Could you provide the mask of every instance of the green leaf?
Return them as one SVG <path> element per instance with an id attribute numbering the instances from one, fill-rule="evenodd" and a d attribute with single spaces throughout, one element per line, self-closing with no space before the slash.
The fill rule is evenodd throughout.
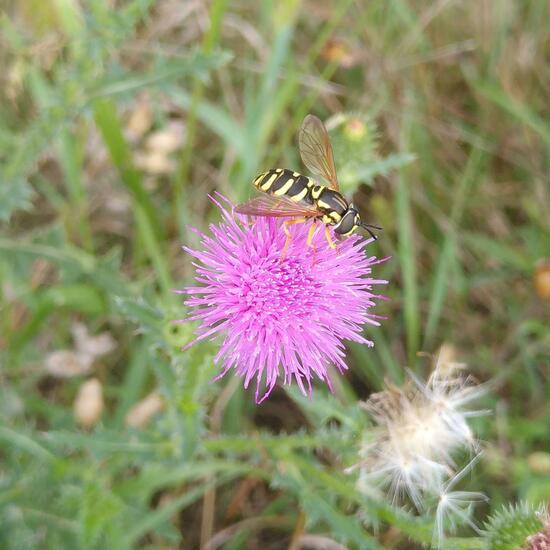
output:
<path id="1" fill-rule="evenodd" d="M 34 194 L 34 191 L 30 185 L 25 179 L 9 178 L 0 182 L 0 222 L 7 222 L 15 211 L 20 210 L 29 210 L 32 205 L 31 201 Z"/>
<path id="2" fill-rule="evenodd" d="M 115 543 L 116 538 L 121 538 L 117 532 L 119 523 L 118 519 L 123 509 L 123 504 L 119 497 L 112 493 L 103 481 L 95 476 L 86 482 L 80 502 L 80 516 L 81 532 L 80 534 L 82 546 L 88 548 L 99 547 L 100 540 L 111 545 Z"/>
<path id="3" fill-rule="evenodd" d="M 98 315 L 106 312 L 106 303 L 104 298 L 95 286 L 87 284 L 75 283 L 77 284 L 71 284 L 51 286 L 39 295 L 41 300 L 55 308 L 64 308 L 90 315 Z"/>
<path id="4" fill-rule="evenodd" d="M 403 283 L 403 305 L 409 367 L 413 367 L 416 362 L 416 354 L 418 350 L 420 335 L 420 324 L 419 291 L 417 276 L 417 256 L 415 248 L 412 201 L 409 186 L 412 180 L 407 178 L 406 171 L 401 169 L 397 179 L 397 186 L 395 194 L 395 205 L 399 239 L 398 247 Z M 411 123 L 411 114 L 407 114 L 403 123 L 402 138 L 403 147 L 407 150 Z"/>
<path id="5" fill-rule="evenodd" d="M 533 262 L 526 253 L 526 251 L 511 243 L 507 243 L 503 241 L 498 241 L 484 234 L 476 233 L 464 233 L 463 237 L 466 241 L 469 247 L 479 254 L 499 263 L 508 268 L 530 276 L 533 268 Z"/>
<path id="6" fill-rule="evenodd" d="M 346 543 L 351 542 L 359 548 L 374 549 L 382 548 L 373 536 L 364 530 L 359 519 L 353 515 L 344 515 L 336 505 L 336 495 L 330 491 L 326 491 L 320 488 L 314 479 L 303 476 L 303 471 L 297 468 L 297 463 L 291 458 L 285 463 L 285 474 L 275 478 L 274 483 L 275 487 L 281 486 L 295 494 L 299 500 L 309 523 L 314 525 L 325 524 L 329 526 L 332 536 Z M 306 459 L 299 462 L 301 468 L 305 467 Z M 308 462 L 308 467 L 317 468 Z"/>
<path id="7" fill-rule="evenodd" d="M 237 476 L 229 474 L 214 479 L 208 482 L 203 482 L 199 487 L 185 491 L 183 494 L 173 499 L 149 513 L 133 526 L 129 530 L 126 536 L 128 545 L 133 545 L 142 537 L 151 531 L 155 531 L 172 518 L 176 513 L 197 501 L 203 496 L 205 492 L 220 485 L 227 483 Z"/>
<path id="8" fill-rule="evenodd" d="M 466 200 L 479 173 L 482 165 L 483 155 L 480 147 L 474 146 L 470 154 L 465 168 L 458 178 L 457 191 L 451 208 L 450 221 L 450 227 L 444 238 L 434 272 L 429 303 L 429 307 L 425 331 L 425 343 L 429 345 L 433 342 L 443 308 L 449 286 L 449 279 L 453 264 L 456 260 L 457 252 L 457 236 Z"/>
<path id="9" fill-rule="evenodd" d="M 148 302 L 141 296 L 114 296 L 113 299 L 116 309 L 129 320 L 138 325 L 145 332 L 151 331 L 158 332 L 163 318 L 161 311 Z"/>
<path id="10" fill-rule="evenodd" d="M 131 149 L 125 139 L 122 127 L 115 104 L 108 98 L 94 100 L 94 119 L 110 155 L 112 161 L 120 174 L 121 180 L 133 197 L 136 223 L 145 248 L 154 267 L 165 296 L 167 302 L 171 301 L 172 295 L 169 291 L 172 287 L 171 277 L 164 253 L 164 237 L 157 209 L 143 185 L 141 174 L 133 164 Z"/>
<path id="11" fill-rule="evenodd" d="M 132 73 L 124 74 L 109 74 L 102 83 L 101 81 L 91 93 L 91 97 L 122 95 L 132 93 L 144 88 L 150 89 L 156 86 L 162 89 L 168 85 L 172 84 L 185 77 L 192 76 L 202 81 L 206 81 L 211 71 L 221 68 L 231 60 L 232 54 L 227 51 L 219 51 L 209 54 L 205 54 L 201 52 L 195 52 L 183 57 L 172 58 L 160 57 L 147 73 L 139 74 Z"/>
<path id="12" fill-rule="evenodd" d="M 539 135 L 547 147 L 550 148 L 550 126 L 544 118 L 534 111 L 532 109 L 527 102 L 520 102 L 516 100 L 503 90 L 498 83 L 480 80 L 474 81 L 469 82 L 477 91 L 511 115 L 530 128 Z"/>
<path id="13" fill-rule="evenodd" d="M 330 503 L 326 497 L 317 491 L 307 487 L 302 487 L 300 491 L 300 500 L 303 507 L 310 520 L 314 522 L 323 521 L 330 526 L 330 530 L 333 536 L 346 542 L 351 541 L 359 548 L 372 549 L 381 549 L 383 548 L 372 535 L 366 533 L 358 519 L 342 514 L 337 507 Z"/>
<path id="14" fill-rule="evenodd" d="M 55 458 L 53 454 L 48 450 L 29 436 L 21 432 L 17 432 L 7 427 L 0 427 L 0 439 L 6 447 L 11 447 L 20 451 L 24 451 L 40 461 L 49 461 Z"/>
<path id="15" fill-rule="evenodd" d="M 371 182 L 375 177 L 382 176 L 387 176 L 391 171 L 402 168 L 416 160 L 416 155 L 409 153 L 395 153 L 362 166 L 357 169 L 357 177 L 359 181 L 363 181 L 367 183 Z"/>
<path id="16" fill-rule="evenodd" d="M 141 438 L 135 434 L 128 434 L 112 431 L 106 431 L 89 435 L 77 432 L 61 431 L 51 431 L 42 434 L 42 438 L 51 446 L 63 451 L 83 450 L 101 456 L 109 456 L 116 453 L 125 453 L 135 458 L 167 455 L 172 449 L 172 444 L 168 441 L 160 442 L 148 441 L 145 437 Z"/>

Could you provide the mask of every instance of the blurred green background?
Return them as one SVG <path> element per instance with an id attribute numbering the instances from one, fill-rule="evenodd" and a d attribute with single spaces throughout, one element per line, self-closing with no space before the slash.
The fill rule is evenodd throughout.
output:
<path id="1" fill-rule="evenodd" d="M 550 242 L 549 3 L 535 0 L 277 2 L 144 0 L 4 0 L 0 28 L 0 280 L 1 304 L 0 547 L 5 548 L 300 548 L 307 533 L 353 548 L 418 548 L 432 540 L 429 522 L 360 495 L 342 469 L 357 462 L 357 445 L 369 423 L 356 404 L 389 380 L 401 383 L 406 365 L 425 377 L 442 347 L 449 358 L 465 363 L 476 379 L 495 383 L 482 405 L 493 413 L 475 424 L 485 452 L 469 484 L 492 499 L 475 513 L 479 523 L 502 505 L 524 499 L 535 504 L 550 500 Z M 204 344 L 182 354 L 191 327 L 169 323 L 186 315 L 180 299 L 170 291 L 192 281 L 191 263 L 180 246 L 198 244 L 188 225 L 203 229 L 220 218 L 206 196 L 216 190 L 237 201 L 252 195 L 251 179 L 260 171 L 277 166 L 301 169 L 295 136 L 302 119 L 310 111 L 328 122 L 342 184 L 369 222 L 385 227 L 371 253 L 393 257 L 376 272 L 388 281 L 389 300 L 376 310 L 387 317 L 381 328 L 368 332 L 376 347 L 349 347 L 350 370 L 332 396 L 318 386 L 311 401 L 279 388 L 261 408 L 231 375 L 212 385 L 214 344 Z M 466 528 L 448 548 L 482 548 L 480 539 Z"/>

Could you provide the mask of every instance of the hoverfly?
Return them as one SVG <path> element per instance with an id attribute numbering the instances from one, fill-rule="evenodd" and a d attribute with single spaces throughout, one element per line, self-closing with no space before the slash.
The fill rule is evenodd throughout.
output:
<path id="1" fill-rule="evenodd" d="M 308 234 L 307 245 L 311 246 L 319 221 L 325 224 L 325 237 L 330 247 L 336 248 L 329 231 L 329 226 L 333 226 L 335 234 L 341 237 L 349 236 L 360 227 L 365 229 L 373 239 L 377 238 L 370 229 L 382 229 L 377 226 L 363 223 L 359 213 L 353 204 L 348 202 L 340 192 L 334 161 L 332 147 L 328 133 L 320 119 L 310 113 L 303 121 L 298 137 L 300 154 L 304 164 L 315 176 L 323 178 L 329 185 L 322 185 L 313 179 L 288 169 L 272 169 L 257 176 L 252 184 L 264 194 L 234 208 L 236 212 L 252 216 L 281 217 L 293 218 L 282 223 L 287 238 L 283 251 L 284 256 L 292 238 L 288 226 L 312 219 L 313 223 Z"/>

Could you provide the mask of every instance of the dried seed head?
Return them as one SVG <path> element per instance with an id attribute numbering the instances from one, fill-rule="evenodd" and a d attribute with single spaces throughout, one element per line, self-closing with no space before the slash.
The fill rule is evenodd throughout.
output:
<path id="1" fill-rule="evenodd" d="M 359 488 L 368 493 L 386 491 L 393 505 L 399 503 L 405 495 L 420 512 L 429 509 L 433 499 L 437 500 L 435 538 L 442 538 L 444 531 L 443 525 L 459 521 L 472 525 L 468 515 L 473 503 L 485 499 L 480 492 L 453 491 L 454 487 L 474 465 L 478 458 L 478 443 L 468 423 L 470 417 L 487 413 L 471 408 L 472 402 L 477 399 L 485 392 L 485 388 L 476 384 L 472 378 L 461 373 L 461 365 L 439 361 L 427 382 L 423 382 L 409 371 L 409 380 L 401 387 L 389 384 L 385 391 L 372 395 L 364 406 L 376 424 L 375 428 L 367 432 L 360 454 L 362 459 L 359 465 Z M 476 456 L 468 465 L 457 473 L 456 458 L 462 450 Z"/>

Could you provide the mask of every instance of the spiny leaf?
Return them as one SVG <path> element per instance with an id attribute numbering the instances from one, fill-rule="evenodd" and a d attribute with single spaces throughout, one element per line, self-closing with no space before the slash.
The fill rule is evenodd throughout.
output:
<path id="1" fill-rule="evenodd" d="M 403 167 L 417 159 L 415 155 L 410 153 L 394 153 L 396 154 L 391 154 L 384 158 L 376 160 L 359 168 L 357 171 L 357 178 L 361 181 L 368 183 L 378 176 L 387 176 L 392 171 Z"/>
<path id="2" fill-rule="evenodd" d="M 81 539 L 83 546 L 90 548 L 98 546 L 99 540 L 109 541 L 112 545 L 117 529 L 117 518 L 121 513 L 124 506 L 121 500 L 104 485 L 106 484 L 98 483 L 96 479 L 90 479 L 84 489 L 80 503 Z"/>
<path id="3" fill-rule="evenodd" d="M 133 322 L 139 325 L 141 329 L 147 331 L 154 330 L 158 330 L 162 317 L 160 310 L 156 309 L 153 305 L 149 303 L 141 296 L 134 297 L 122 296 L 114 296 L 113 300 L 116 308 L 127 318 Z"/>
<path id="4" fill-rule="evenodd" d="M 10 178 L 0 182 L 0 221 L 7 222 L 15 211 L 20 210 L 29 210 L 32 204 L 31 202 L 34 192 L 31 186 L 25 179 L 19 178 Z"/>
<path id="5" fill-rule="evenodd" d="M 97 96 L 114 95 L 132 93 L 145 87 L 150 89 L 154 86 L 162 88 L 184 77 L 193 76 L 205 82 L 211 71 L 221 67 L 231 60 L 232 55 L 224 50 L 207 55 L 198 52 L 192 53 L 183 58 L 160 58 L 149 71 L 141 74 L 113 72 L 107 74 L 104 80 L 98 84 L 92 95 Z"/>

